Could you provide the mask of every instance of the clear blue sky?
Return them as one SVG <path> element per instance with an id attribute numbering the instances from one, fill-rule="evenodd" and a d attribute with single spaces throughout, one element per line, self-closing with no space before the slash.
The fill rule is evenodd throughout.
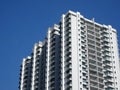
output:
<path id="1" fill-rule="evenodd" d="M 81 12 L 81 14 L 90 19 L 94 17 L 96 21 L 102 24 L 109 24 L 111 25 L 118 30 L 118 34 L 120 31 L 120 0 L 0 0 L 0 90 L 18 90 L 19 80 L 19 73 L 20 65 L 22 61 L 22 58 L 25 57 L 31 53 L 34 43 L 40 41 L 38 40 L 43 40 L 46 34 L 47 30 L 48 27 L 54 25 L 52 24 L 57 23 L 60 19 L 62 14 L 67 12 L 68 10 L 79 11 Z"/>

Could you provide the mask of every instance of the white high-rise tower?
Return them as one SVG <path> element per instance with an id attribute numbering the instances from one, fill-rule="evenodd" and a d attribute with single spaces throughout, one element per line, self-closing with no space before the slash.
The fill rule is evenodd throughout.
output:
<path id="1" fill-rule="evenodd" d="M 20 84 L 19 88 L 21 89 L 19 90 L 120 90 L 120 66 L 119 55 L 117 37 L 117 31 L 109 25 L 104 25 L 97 23 L 94 19 L 90 20 L 81 15 L 79 12 L 68 11 L 66 14 L 63 14 L 61 19 L 58 25 L 55 24 L 53 27 L 48 29 L 48 32 L 46 37 L 44 41 L 36 44 L 31 55 L 25 59 L 23 61 L 21 69 Z"/>

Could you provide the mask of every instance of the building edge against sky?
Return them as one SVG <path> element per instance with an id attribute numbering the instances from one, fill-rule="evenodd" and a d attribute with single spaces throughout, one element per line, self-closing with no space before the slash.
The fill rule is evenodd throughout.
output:
<path id="1" fill-rule="evenodd" d="M 119 55 L 117 38 L 117 34 L 116 30 L 109 25 L 103 25 L 98 23 L 93 20 L 90 20 L 81 15 L 79 12 L 68 11 L 67 13 L 62 15 L 61 19 L 58 25 L 56 24 L 51 28 L 48 29 L 47 35 L 44 41 L 35 44 L 31 55 L 26 58 L 23 59 L 23 62 L 21 66 L 20 80 L 19 89 L 22 90 L 120 90 L 120 66 Z"/>

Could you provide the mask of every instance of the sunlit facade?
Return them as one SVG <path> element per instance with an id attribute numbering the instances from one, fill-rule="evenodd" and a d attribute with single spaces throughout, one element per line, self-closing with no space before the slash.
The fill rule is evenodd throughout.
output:
<path id="1" fill-rule="evenodd" d="M 94 21 L 94 19 L 90 20 L 81 15 L 80 12 L 77 12 L 69 11 L 65 14 L 63 14 L 59 23 L 48 29 L 47 35 L 44 41 L 35 44 L 32 54 L 28 57 L 24 59 L 22 64 L 21 67 L 20 82 L 19 89 L 22 90 L 120 90 L 120 67 L 119 54 L 118 49 L 117 34 L 116 30 L 109 25 L 103 25 L 98 23 Z"/>

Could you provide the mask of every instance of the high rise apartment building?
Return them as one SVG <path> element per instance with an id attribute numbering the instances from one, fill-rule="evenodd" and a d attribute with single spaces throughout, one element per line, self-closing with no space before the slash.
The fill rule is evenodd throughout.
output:
<path id="1" fill-rule="evenodd" d="M 98 23 L 93 20 L 90 20 L 81 15 L 79 12 L 68 11 L 67 13 L 62 15 L 61 19 L 58 25 L 55 24 L 53 27 L 48 29 L 47 35 L 44 41 L 35 44 L 32 54 L 23 60 L 23 62 L 21 66 L 20 81 L 19 89 L 22 90 L 120 90 L 120 67 L 119 54 L 118 49 L 117 34 L 116 30 L 109 25 L 103 25 Z"/>

